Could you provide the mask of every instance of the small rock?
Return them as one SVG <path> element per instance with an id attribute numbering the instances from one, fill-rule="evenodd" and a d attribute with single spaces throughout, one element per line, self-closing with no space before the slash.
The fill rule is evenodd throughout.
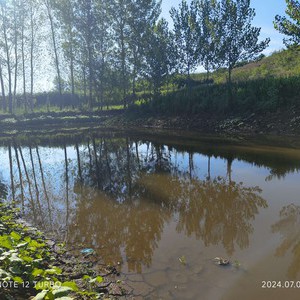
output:
<path id="1" fill-rule="evenodd" d="M 118 296 L 122 296 L 123 294 L 123 292 L 121 288 L 118 284 L 113 283 L 111 284 L 110 284 L 109 288 L 109 292 L 111 295 Z"/>

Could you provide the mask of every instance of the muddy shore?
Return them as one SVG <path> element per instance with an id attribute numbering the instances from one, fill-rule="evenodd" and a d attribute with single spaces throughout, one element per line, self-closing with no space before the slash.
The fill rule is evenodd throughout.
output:
<path id="1" fill-rule="evenodd" d="M 267 135 L 290 136 L 296 136 L 300 135 L 300 108 L 291 107 L 291 108 L 274 112 L 251 112 L 243 114 L 232 113 L 216 114 L 206 113 L 175 116 L 176 115 L 144 114 L 135 113 L 122 110 L 108 111 L 100 111 L 89 113 L 73 112 L 45 113 L 37 113 L 24 116 L 0 116 L 0 126 L 2 134 L 20 132 L 24 130 L 31 131 L 47 129 L 51 130 L 87 127 L 95 128 L 94 127 L 118 129 L 139 129 L 146 128 L 176 130 L 194 131 L 206 134 L 235 135 Z"/>
<path id="2" fill-rule="evenodd" d="M 125 129 L 135 128 L 137 129 L 146 128 L 195 131 L 207 134 L 259 135 L 257 134 L 286 136 L 287 135 L 296 136 L 300 135 L 300 108 L 291 107 L 291 108 L 274 112 L 252 112 L 241 114 L 235 113 L 213 114 L 204 112 L 200 114 L 182 115 L 178 116 L 174 115 L 146 114 L 140 114 L 136 112 L 130 112 L 122 110 L 87 112 L 84 113 L 80 112 L 37 113 L 24 116 L 0 116 L 0 124 L 1 132 L 44 129 L 45 128 L 53 129 L 91 127 L 99 126 L 104 128 Z"/>
<path id="3" fill-rule="evenodd" d="M 292 108 L 286 110 L 279 110 L 275 112 L 255 112 L 244 114 L 213 114 L 205 113 L 194 115 L 168 116 L 154 115 L 137 116 L 132 114 L 126 114 L 112 117 L 104 122 L 107 125 L 118 127 L 145 128 L 154 128 L 197 131 L 206 134 L 259 135 L 257 134 L 286 136 L 287 135 L 296 136 L 300 135 L 300 109 Z"/>

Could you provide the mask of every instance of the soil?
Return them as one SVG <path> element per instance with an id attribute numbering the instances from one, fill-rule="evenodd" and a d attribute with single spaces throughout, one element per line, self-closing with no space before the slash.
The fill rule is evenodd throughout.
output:
<path id="1" fill-rule="evenodd" d="M 50 129 L 78 127 L 99 127 L 117 129 L 148 128 L 197 131 L 208 134 L 258 135 L 256 134 L 273 135 L 292 135 L 296 136 L 300 135 L 300 108 L 292 107 L 291 108 L 274 112 L 252 112 L 241 114 L 237 113 L 233 114 L 220 114 L 206 113 L 176 116 L 172 115 L 143 115 L 136 113 L 125 112 L 124 110 L 104 111 L 89 113 L 72 112 L 52 113 L 39 113 L 22 116 L 0 116 L 0 126 L 2 132 L 43 129 L 46 128 Z"/>
<path id="2" fill-rule="evenodd" d="M 170 116 L 162 116 L 158 115 L 154 116 L 147 116 L 135 118 L 133 115 L 126 115 L 116 116 L 104 123 L 118 127 L 132 127 L 139 128 L 143 127 L 154 128 L 161 128 L 178 130 L 185 130 L 198 131 L 203 133 L 220 134 L 249 135 L 255 135 L 259 134 L 270 135 L 291 135 L 296 136 L 300 135 L 300 108 L 291 108 L 287 110 L 279 110 L 275 112 L 270 112 L 262 113 L 262 112 L 243 114 L 228 114 L 220 115 L 205 113 L 194 115 Z"/>

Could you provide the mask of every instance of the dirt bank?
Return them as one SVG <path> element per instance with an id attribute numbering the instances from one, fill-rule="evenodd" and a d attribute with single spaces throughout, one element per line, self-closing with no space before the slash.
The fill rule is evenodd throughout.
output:
<path id="1" fill-rule="evenodd" d="M 123 128 L 121 127 L 146 128 L 161 128 L 179 130 L 189 130 L 198 131 L 204 133 L 231 134 L 254 135 L 258 134 L 275 135 L 300 135 L 300 109 L 291 108 L 290 109 L 281 111 L 261 113 L 263 112 L 243 114 L 244 115 L 234 114 L 226 114 L 220 115 L 205 113 L 194 115 L 171 116 L 149 115 L 139 116 L 135 114 L 124 114 L 107 119 L 104 123 L 107 126 Z"/>
<path id="2" fill-rule="evenodd" d="M 0 133 L 7 135 L 11 132 L 21 132 L 25 130 L 29 132 L 39 130 L 51 130 L 77 128 L 89 128 L 134 129 L 148 128 L 198 131 L 206 134 L 253 135 L 261 134 L 268 135 L 291 135 L 296 136 L 300 135 L 300 108 L 293 107 L 285 110 L 279 110 L 275 112 L 250 112 L 246 114 L 229 114 L 218 114 L 206 113 L 176 116 L 172 115 L 148 114 L 140 114 L 137 112 L 127 112 L 122 110 L 110 111 L 102 111 L 90 113 L 73 112 L 53 113 L 39 113 L 23 116 L 0 116 Z"/>

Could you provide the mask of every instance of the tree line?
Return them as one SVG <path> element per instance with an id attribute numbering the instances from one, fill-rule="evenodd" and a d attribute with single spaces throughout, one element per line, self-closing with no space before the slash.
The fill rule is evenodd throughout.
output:
<path id="1" fill-rule="evenodd" d="M 207 72 L 207 80 L 211 71 L 223 67 L 227 68 L 228 90 L 230 94 L 232 69 L 241 61 L 254 59 L 268 46 L 270 39 L 259 41 L 260 29 L 251 25 L 256 11 L 250 7 L 250 0 L 193 0 L 189 3 L 183 0 L 177 8 L 173 7 L 170 12 L 173 23 L 172 29 L 166 20 L 160 17 L 161 11 L 161 1 L 153 0 L 25 0 L 0 0 L 0 71 L 1 105 L 3 111 L 14 112 L 17 107 L 21 107 L 28 111 L 33 111 L 37 88 L 36 83 L 38 76 L 43 76 L 43 65 L 49 56 L 53 69 L 55 88 L 58 95 L 68 94 L 76 105 L 85 106 L 90 109 L 96 106 L 101 107 L 110 103 L 122 103 L 125 107 L 138 98 L 137 93 L 145 97 L 155 97 L 160 94 L 162 86 L 175 74 L 185 74 L 189 80 L 191 72 L 201 65 Z"/>

